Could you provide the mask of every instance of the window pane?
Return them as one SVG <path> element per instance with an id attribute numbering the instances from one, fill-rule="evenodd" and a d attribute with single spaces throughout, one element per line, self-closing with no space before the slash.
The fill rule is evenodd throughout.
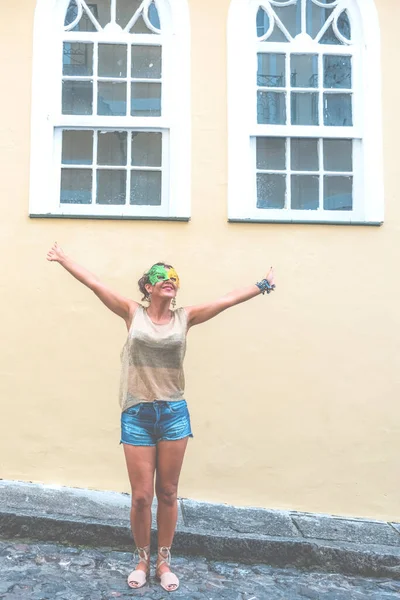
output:
<path id="1" fill-rule="evenodd" d="M 257 119 L 259 124 L 286 124 L 286 94 L 279 92 L 273 92 L 259 91 L 257 94 Z"/>
<path id="2" fill-rule="evenodd" d="M 62 88 L 62 114 L 83 115 L 91 115 L 93 110 L 93 83 L 90 81 L 63 81 Z"/>
<path id="3" fill-rule="evenodd" d="M 162 156 L 162 133 L 146 133 L 132 132 L 132 166 L 161 166 Z"/>
<path id="4" fill-rule="evenodd" d="M 265 10 L 260 7 L 258 10 L 256 19 L 257 37 L 261 37 L 266 34 L 270 26 L 270 20 L 268 15 Z"/>
<path id="5" fill-rule="evenodd" d="M 286 83 L 285 72 L 285 54 L 280 54 L 258 53 L 258 62 L 257 83 L 259 86 L 270 87 L 285 87 Z"/>
<path id="6" fill-rule="evenodd" d="M 270 19 L 267 13 L 264 9 L 260 7 L 258 11 L 256 19 L 257 33 L 257 37 L 260 38 L 264 36 L 268 31 L 270 27 Z M 266 41 L 269 42 L 288 42 L 287 37 L 283 33 L 276 23 L 273 29 Z"/>
<path id="7" fill-rule="evenodd" d="M 77 131 L 63 130 L 62 151 L 62 164 L 88 165 L 92 164 L 93 158 L 93 131 Z"/>
<path id="8" fill-rule="evenodd" d="M 331 24 L 321 38 L 320 41 L 321 44 L 334 45 L 341 45 L 342 43 L 337 37 L 335 33 L 332 25 Z"/>
<path id="9" fill-rule="evenodd" d="M 332 94 L 326 93 L 324 96 L 324 123 L 328 126 L 353 126 L 352 111 L 352 94 Z"/>
<path id="10" fill-rule="evenodd" d="M 301 15 L 300 13 L 301 9 L 299 1 L 297 4 L 298 5 L 294 4 L 280 7 L 274 4 L 274 10 L 290 34 L 294 37 L 301 32 Z"/>
<path id="11" fill-rule="evenodd" d="M 64 42 L 63 47 L 63 74 L 73 76 L 89 76 L 93 74 L 93 44 L 75 43 L 70 43 Z"/>
<path id="12" fill-rule="evenodd" d="M 116 20 L 119 25 L 123 28 L 127 26 L 129 22 L 140 5 L 142 0 L 118 0 L 116 6 Z"/>
<path id="13" fill-rule="evenodd" d="M 344 210 L 348 211 L 352 210 L 353 202 L 353 177 L 329 176 L 324 176 L 324 210 Z"/>
<path id="14" fill-rule="evenodd" d="M 286 166 L 286 138 L 272 138 L 258 137 L 256 141 L 257 149 L 257 169 L 276 170 L 285 170 Z"/>
<path id="15" fill-rule="evenodd" d="M 273 30 L 270 36 L 268 37 L 267 42 L 289 42 L 289 40 L 279 27 L 277 23 L 276 22 Z"/>
<path id="16" fill-rule="evenodd" d="M 319 125 L 318 106 L 318 93 L 291 93 L 291 109 L 292 125 Z"/>
<path id="17" fill-rule="evenodd" d="M 126 96 L 126 83 L 102 82 L 98 82 L 98 115 L 119 116 L 126 116 L 127 101 Z"/>
<path id="18" fill-rule="evenodd" d="M 118 165 L 125 166 L 127 163 L 127 132 L 121 132 L 117 131 L 111 132 L 100 132 L 98 134 L 98 154 L 97 161 L 99 165 Z"/>
<path id="19" fill-rule="evenodd" d="M 317 36 L 321 29 L 332 12 L 333 8 L 325 8 L 317 6 L 312 0 L 307 0 L 307 32 L 313 39 Z M 329 2 L 326 2 L 326 6 L 329 7 Z"/>
<path id="20" fill-rule="evenodd" d="M 72 30 L 72 31 L 76 31 L 95 32 L 96 29 L 86 13 L 83 11 L 82 17 Z M 68 7 L 66 14 L 64 25 L 67 27 L 75 21 L 78 15 L 78 8 L 76 0 L 71 0 Z"/>
<path id="21" fill-rule="evenodd" d="M 111 4 L 110 0 L 95 0 L 95 2 L 92 0 L 87 0 L 87 5 L 94 16 L 97 20 L 103 29 L 111 20 Z"/>
<path id="22" fill-rule="evenodd" d="M 60 201 L 64 204 L 91 204 L 92 188 L 92 171 L 88 169 L 62 169 L 61 176 L 61 196 Z"/>
<path id="23" fill-rule="evenodd" d="M 324 88 L 344 88 L 351 89 L 352 85 L 351 57 L 347 56 L 342 56 L 328 55 L 324 57 Z"/>
<path id="24" fill-rule="evenodd" d="M 161 171 L 154 172 L 150 171 L 145 171 L 135 170 L 131 172 L 131 190 L 130 205 L 161 205 Z"/>
<path id="25" fill-rule="evenodd" d="M 149 5 L 148 16 L 151 25 L 157 29 L 161 29 L 161 25 L 158 10 L 155 4 L 154 0 L 152 0 L 151 4 Z"/>
<path id="26" fill-rule="evenodd" d="M 257 173 L 257 208 L 266 209 L 281 209 L 285 208 L 286 186 L 286 176 L 278 174 L 271 174 Z"/>
<path id="27" fill-rule="evenodd" d="M 131 106 L 131 116 L 161 116 L 161 84 L 155 83 L 132 83 Z"/>
<path id="28" fill-rule="evenodd" d="M 338 29 L 342 36 L 347 40 L 351 41 L 351 26 L 349 18 L 346 10 L 340 14 L 337 23 Z M 337 37 L 331 24 L 322 37 L 319 43 L 326 44 L 343 45 L 343 42 Z"/>
<path id="29" fill-rule="evenodd" d="M 291 141 L 291 169 L 297 171 L 319 171 L 318 145 L 318 139 L 305 139 L 293 138 Z"/>
<path id="30" fill-rule="evenodd" d="M 131 50 L 132 52 L 132 68 L 131 72 L 132 78 L 141 78 L 160 79 L 162 72 L 162 50 L 160 46 L 143 46 L 133 45 Z"/>
<path id="31" fill-rule="evenodd" d="M 152 26 L 159 30 L 161 29 L 160 20 L 158 10 L 153 0 L 149 6 L 148 15 L 149 20 Z M 131 30 L 131 33 L 139 33 L 154 34 L 153 30 L 148 28 L 146 23 L 141 15 L 137 20 Z"/>
<path id="32" fill-rule="evenodd" d="M 154 34 L 154 32 L 147 27 L 147 25 L 144 20 L 142 14 L 137 20 L 133 26 L 130 31 L 132 33 L 139 33 Z"/>
<path id="33" fill-rule="evenodd" d="M 118 205 L 123 205 L 126 201 L 126 170 L 104 170 L 102 169 L 97 171 L 97 198 L 96 200 L 97 204 Z"/>
<path id="34" fill-rule="evenodd" d="M 98 51 L 98 73 L 100 77 L 127 77 L 127 45 L 105 44 L 99 44 Z"/>
<path id="35" fill-rule="evenodd" d="M 323 141 L 324 147 L 324 169 L 327 171 L 352 171 L 353 167 L 352 160 L 353 140 L 345 140 L 327 139 Z"/>
<path id="36" fill-rule="evenodd" d="M 344 37 L 348 40 L 351 40 L 351 26 L 348 14 L 346 10 L 341 13 L 341 14 L 338 19 L 338 29 L 341 34 Z"/>
<path id="37" fill-rule="evenodd" d="M 291 180 L 291 208 L 301 210 L 317 210 L 319 203 L 319 176 L 297 175 L 292 175 Z"/>
<path id="38" fill-rule="evenodd" d="M 302 87 L 313 88 L 318 87 L 318 55 L 308 55 L 291 55 L 291 83 L 292 87 Z"/>

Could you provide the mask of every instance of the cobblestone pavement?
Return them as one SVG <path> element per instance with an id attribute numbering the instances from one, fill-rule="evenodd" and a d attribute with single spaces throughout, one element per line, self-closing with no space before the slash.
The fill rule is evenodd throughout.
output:
<path id="1" fill-rule="evenodd" d="M 0 600 L 104 600 L 142 598 L 150 600 L 159 600 L 171 596 L 162 590 L 152 576 L 149 584 L 139 590 L 129 590 L 125 580 L 133 565 L 131 554 L 103 549 L 73 548 L 54 544 L 36 543 L 25 543 L 0 540 Z M 181 579 L 181 586 L 171 597 L 192 600 L 306 600 L 400 600 L 400 581 L 395 581 L 327 574 L 302 572 L 272 568 L 265 565 L 246 565 L 229 562 L 220 562 L 190 557 L 174 557 L 173 562 L 177 574 Z"/>

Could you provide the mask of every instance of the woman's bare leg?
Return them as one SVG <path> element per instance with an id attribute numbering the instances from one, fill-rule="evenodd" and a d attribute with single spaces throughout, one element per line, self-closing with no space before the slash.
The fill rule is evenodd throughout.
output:
<path id="1" fill-rule="evenodd" d="M 123 444 L 129 478 L 130 480 L 132 497 L 131 512 L 131 524 L 132 532 L 136 546 L 142 548 L 150 545 L 151 527 L 151 507 L 154 494 L 154 475 L 156 464 L 156 447 L 148 446 L 138 446 Z M 146 571 L 146 568 L 143 562 L 138 564 L 137 569 Z"/>
<path id="2" fill-rule="evenodd" d="M 188 437 L 183 439 L 174 441 L 160 441 L 157 446 L 156 487 L 156 493 L 158 501 L 157 517 L 158 533 L 158 548 L 171 546 L 175 531 L 178 511 L 177 504 L 177 493 L 180 473 L 188 441 Z M 159 568 L 159 575 L 170 570 L 165 563 Z"/>

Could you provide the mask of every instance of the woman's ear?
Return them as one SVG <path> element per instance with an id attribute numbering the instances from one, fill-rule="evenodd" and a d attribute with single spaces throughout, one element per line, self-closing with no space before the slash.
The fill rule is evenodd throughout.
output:
<path id="1" fill-rule="evenodd" d="M 149 283 L 145 284 L 145 289 L 149 296 L 152 292 L 153 286 Z"/>

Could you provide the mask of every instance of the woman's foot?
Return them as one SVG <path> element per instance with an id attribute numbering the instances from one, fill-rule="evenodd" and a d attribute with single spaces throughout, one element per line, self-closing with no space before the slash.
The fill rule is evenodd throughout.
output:
<path id="1" fill-rule="evenodd" d="M 156 570 L 156 578 L 160 580 L 161 586 L 165 591 L 172 592 L 178 589 L 179 585 L 179 581 L 175 574 L 172 573 L 170 569 L 171 560 L 170 547 L 162 547 L 158 549 L 158 554 Z"/>
<path id="2" fill-rule="evenodd" d="M 137 552 L 139 557 L 139 562 L 135 570 L 131 572 L 127 580 L 128 584 L 131 588 L 139 588 L 143 587 L 146 583 L 147 579 L 149 575 L 150 567 L 150 545 L 142 548 L 137 547 L 135 552 Z"/>

